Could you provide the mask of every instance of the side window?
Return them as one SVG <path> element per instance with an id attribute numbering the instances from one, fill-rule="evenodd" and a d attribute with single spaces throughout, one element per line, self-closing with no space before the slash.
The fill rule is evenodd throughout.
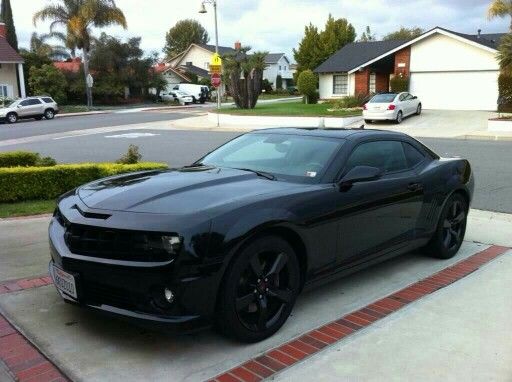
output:
<path id="1" fill-rule="evenodd" d="M 361 144 L 353 151 L 348 160 L 345 169 L 345 173 L 357 166 L 368 166 L 380 168 L 386 173 L 404 170 L 409 167 L 405 156 L 404 150 L 400 141 L 375 141 Z"/>
<path id="2" fill-rule="evenodd" d="M 30 104 L 30 100 L 23 100 L 25 101 L 21 101 L 19 105 L 23 106 L 21 107 L 29 106 Z"/>
<path id="3" fill-rule="evenodd" d="M 403 146 L 408 165 L 410 168 L 414 167 L 423 161 L 425 158 L 424 154 L 417 149 L 409 143 L 403 142 Z"/>
<path id="4" fill-rule="evenodd" d="M 49 97 L 45 97 L 41 99 L 46 103 L 52 103 L 55 101 L 51 98 Z"/>
<path id="5" fill-rule="evenodd" d="M 28 101 L 28 105 L 37 105 L 43 103 L 38 99 L 29 99 L 31 100 L 26 100 Z"/>
<path id="6" fill-rule="evenodd" d="M 406 94 L 404 93 L 405 94 L 401 94 L 399 97 L 399 101 L 404 101 L 406 98 Z"/>

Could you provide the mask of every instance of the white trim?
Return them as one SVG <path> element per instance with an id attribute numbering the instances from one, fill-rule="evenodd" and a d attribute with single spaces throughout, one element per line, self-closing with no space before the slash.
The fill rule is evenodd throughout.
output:
<path id="1" fill-rule="evenodd" d="M 19 90 L 21 98 L 25 98 L 26 96 L 25 82 L 23 68 L 23 64 L 19 63 L 21 64 L 18 64 L 19 84 Z"/>
<path id="2" fill-rule="evenodd" d="M 348 73 L 351 74 L 362 68 L 363 68 L 385 57 L 413 44 L 426 38 L 436 33 L 439 33 L 457 40 L 493 53 L 497 52 L 497 50 L 475 42 L 447 31 L 438 27 L 437 27 L 412 40 L 405 43 L 369 61 L 364 63 L 349 71 Z"/>

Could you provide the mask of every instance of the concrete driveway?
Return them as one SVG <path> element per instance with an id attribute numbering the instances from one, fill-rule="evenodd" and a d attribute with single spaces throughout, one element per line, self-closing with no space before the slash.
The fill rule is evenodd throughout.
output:
<path id="1" fill-rule="evenodd" d="M 390 364 L 385 356 L 379 357 L 375 344 L 387 337 L 385 354 L 398 354 L 403 363 L 410 355 L 395 352 L 393 347 L 411 339 L 422 354 L 428 348 L 434 362 L 436 354 L 444 358 L 444 347 L 470 355 L 460 358 L 456 368 L 451 367 L 449 362 L 443 362 L 444 372 L 453 379 L 460 374 L 458 370 L 468 371 L 463 365 L 472 363 L 478 354 L 459 341 L 469 333 L 437 341 L 442 335 L 430 338 L 430 342 L 421 342 L 428 334 L 411 337 L 411 331 L 429 331 L 421 317 L 428 308 L 428 300 L 434 298 L 438 316 L 431 319 L 445 320 L 440 313 L 457 302 L 462 307 L 480 304 L 469 296 L 458 301 L 458 290 L 448 293 L 430 291 L 430 296 L 406 303 L 398 298 L 409 298 L 412 292 L 396 292 L 412 285 L 427 285 L 429 278 L 449 291 L 457 285 L 455 281 L 473 272 L 497 256 L 504 259 L 503 266 L 509 268 L 512 240 L 507 234 L 512 227 L 512 220 L 506 215 L 471 212 L 467 239 L 457 257 L 443 262 L 412 252 L 302 295 L 288 322 L 276 335 L 258 344 L 241 344 L 228 340 L 212 331 L 206 331 L 185 335 L 174 335 L 142 329 L 133 325 L 65 304 L 58 295 L 48 278 L 43 276 L 49 257 L 46 239 L 47 218 L 0 221 L 0 366 L 3 361 L 10 372 L 23 381 L 63 381 L 67 378 L 77 381 L 132 381 L 149 380 L 202 381 L 214 378 L 220 382 L 258 381 L 282 371 L 279 377 L 288 380 L 297 380 L 296 366 L 305 372 L 305 380 L 314 380 L 315 366 L 327 362 L 334 368 L 347 367 L 346 358 L 337 356 L 339 347 L 358 342 L 361 353 L 371 352 L 384 368 L 390 366 L 394 373 L 399 373 L 399 360 Z M 510 351 L 492 357 L 492 363 L 481 368 L 501 366 L 495 378 L 509 372 L 512 361 Z M 494 300 L 503 301 L 502 307 L 510 296 L 504 293 L 511 272 L 496 273 L 498 288 L 493 290 Z M 479 322 L 489 332 L 494 327 L 485 320 L 473 319 L 470 344 L 486 342 L 488 337 L 480 335 Z M 500 328 L 508 323 L 508 318 L 512 312 L 501 309 L 498 315 L 493 314 L 493 303 L 483 306 L 488 317 L 499 320 Z M 375 370 L 366 367 L 364 362 L 353 366 L 359 368 L 356 374 L 360 379 L 374 376 Z M 357 333 L 349 336 L 353 328 L 331 324 L 335 320 L 360 323 Z M 500 349 L 506 349 L 511 339 L 493 333 L 493 344 L 501 339 Z M 417 380 L 422 372 L 411 367 L 406 376 Z M 447 321 L 446 332 L 451 330 L 450 324 L 464 322 L 465 312 L 454 321 Z M 488 276 L 473 281 L 474 287 L 487 282 Z M 471 241 L 478 241 L 508 246 L 493 247 Z M 336 374 L 323 375 L 322 380 L 335 379 Z M 388 322 L 403 322 L 390 329 Z M 414 329 L 402 329 L 408 323 Z M 452 270 L 446 268 L 461 262 Z M 404 310 L 393 312 L 405 304 Z M 451 309 L 452 314 L 457 314 L 457 309 Z M 332 331 L 331 326 L 342 331 Z M 364 312 L 375 314 L 373 318 Z M 347 338 L 335 338 L 341 334 Z M 388 297 L 395 294 L 395 300 Z"/>
<path id="2" fill-rule="evenodd" d="M 408 117 L 399 125 L 387 121 L 381 122 L 375 122 L 367 125 L 368 128 L 380 128 L 388 130 L 399 131 L 406 133 L 413 136 L 424 137 L 432 137 L 449 138 L 462 137 L 487 130 L 487 121 L 491 116 L 495 116 L 496 113 L 484 111 L 459 111 L 437 110 L 424 110 L 420 116 L 415 115 Z"/>

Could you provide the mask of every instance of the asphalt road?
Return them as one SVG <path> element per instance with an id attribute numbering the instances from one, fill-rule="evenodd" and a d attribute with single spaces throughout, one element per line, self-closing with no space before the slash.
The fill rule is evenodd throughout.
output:
<path id="1" fill-rule="evenodd" d="M 66 139 L 54 139 L 31 143 L 0 147 L 0 151 L 23 150 L 35 151 L 55 158 L 60 162 L 91 162 L 116 160 L 125 152 L 129 144 L 138 144 L 144 160 L 161 161 L 177 167 L 191 163 L 218 146 L 240 134 L 228 132 L 151 130 L 133 130 L 129 128 L 125 131 L 79 136 Z M 442 156 L 454 155 L 468 158 L 472 164 L 476 179 L 476 189 L 473 208 L 494 211 L 512 213 L 512 142 L 501 141 L 438 139 L 423 139 L 424 143 Z M 166 118 L 177 118 L 180 116 L 165 114 Z M 81 119 L 72 125 L 79 125 L 85 122 Z M 137 115 L 128 115 L 132 122 Z M 120 121 L 126 117 L 121 115 Z M 161 117 L 157 113 L 156 118 Z"/>
<path id="2" fill-rule="evenodd" d="M 195 110 L 191 108 L 190 110 L 167 112 L 131 112 L 100 114 L 80 116 L 64 117 L 58 117 L 50 121 L 46 120 L 37 121 L 32 119 L 22 120 L 15 124 L 0 123 L 0 140 L 15 139 L 48 134 L 59 133 L 75 130 L 83 130 L 104 127 L 119 126 L 149 122 L 153 122 L 173 120 L 191 116 L 191 112 Z"/>

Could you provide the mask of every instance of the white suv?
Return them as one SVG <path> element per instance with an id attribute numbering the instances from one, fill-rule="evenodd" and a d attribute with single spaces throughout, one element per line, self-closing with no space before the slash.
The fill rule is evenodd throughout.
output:
<path id="1" fill-rule="evenodd" d="M 40 121 L 43 117 L 49 120 L 54 118 L 54 116 L 60 111 L 57 104 L 50 96 L 38 96 L 36 97 L 31 97 L 20 99 L 7 103 L 2 107 L 0 109 L 0 119 L 10 123 L 15 123 L 19 119 L 34 118 Z"/>

